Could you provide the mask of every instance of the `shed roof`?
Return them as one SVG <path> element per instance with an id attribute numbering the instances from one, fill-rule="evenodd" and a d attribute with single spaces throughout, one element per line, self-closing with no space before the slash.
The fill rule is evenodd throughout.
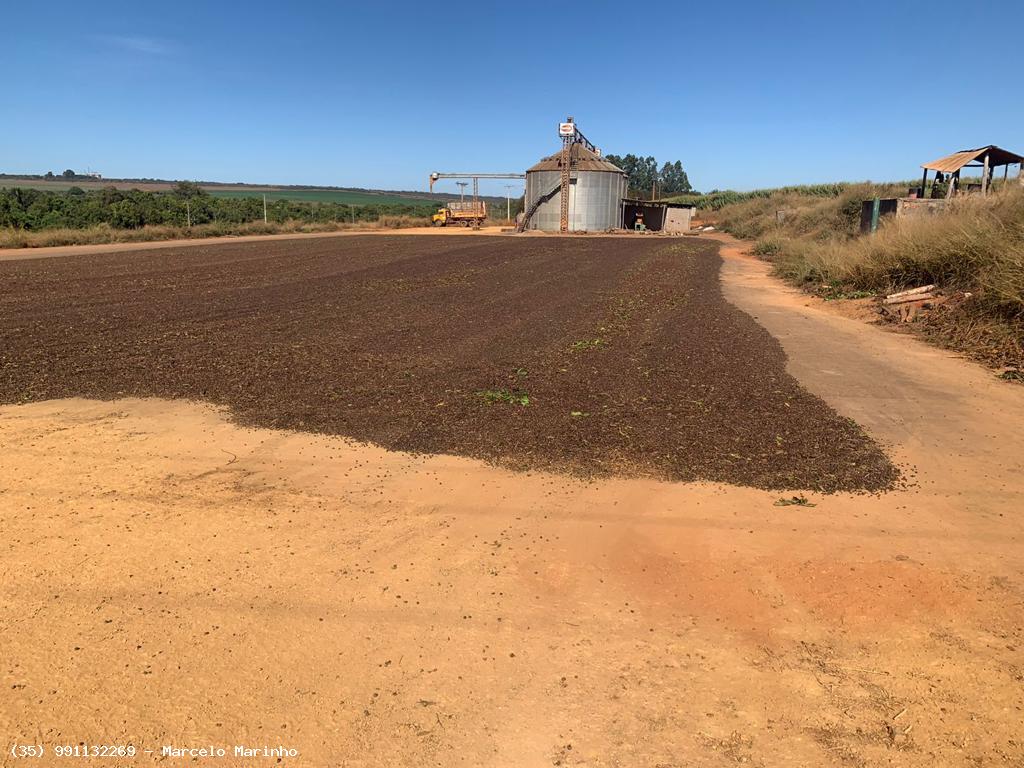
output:
<path id="1" fill-rule="evenodd" d="M 668 200 L 658 200 L 652 201 L 646 200 L 642 200 L 638 198 L 624 198 L 623 203 L 640 207 L 678 208 L 676 209 L 687 208 L 696 208 L 695 204 L 673 202 Z"/>
<path id="2" fill-rule="evenodd" d="M 596 153 L 592 152 L 582 145 L 577 143 L 571 146 L 571 162 L 573 169 L 580 171 L 592 171 L 626 173 L 624 171 Z M 561 151 L 554 154 L 544 158 L 533 166 L 527 169 L 527 173 L 535 171 L 561 171 Z"/>
<path id="3" fill-rule="evenodd" d="M 991 167 L 1024 162 L 1024 156 L 1019 155 L 1000 148 L 994 145 L 990 145 L 976 149 L 963 150 L 931 162 L 922 164 L 921 168 L 947 173 L 951 173 L 961 169 L 976 160 L 980 160 L 987 153 L 989 154 Z"/>

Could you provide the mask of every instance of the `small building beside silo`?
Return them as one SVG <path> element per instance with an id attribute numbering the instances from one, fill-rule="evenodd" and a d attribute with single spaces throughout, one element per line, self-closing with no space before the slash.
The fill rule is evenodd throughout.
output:
<path id="1" fill-rule="evenodd" d="M 577 142 L 570 147 L 571 177 L 569 195 L 569 231 L 605 231 L 622 228 L 622 202 L 627 192 L 627 179 L 624 171 Z M 560 231 L 561 207 L 560 198 L 562 152 L 543 159 L 526 171 L 525 206 L 528 212 L 535 203 L 539 203 L 528 224 L 527 229 L 556 232 Z"/>
<path id="2" fill-rule="evenodd" d="M 649 231 L 670 234 L 677 234 L 689 232 L 696 209 L 695 205 L 662 201 L 649 201 L 627 198 L 622 201 L 623 212 L 622 217 L 622 227 L 627 230 L 643 229 Z"/>

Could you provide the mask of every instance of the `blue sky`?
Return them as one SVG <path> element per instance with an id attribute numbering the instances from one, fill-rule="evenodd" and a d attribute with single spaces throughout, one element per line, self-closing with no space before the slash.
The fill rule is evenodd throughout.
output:
<path id="1" fill-rule="evenodd" d="M 659 161 L 681 159 L 697 189 L 756 187 L 840 180 L 916 178 L 919 164 L 954 150 L 993 143 L 1018 151 L 1024 146 L 1024 100 L 1019 77 L 1024 70 L 1024 2 L 1014 1 L 958 3 L 896 0 L 876 7 L 830 2 L 607 3 L 311 2 L 78 2 L 18 3 L 7 0 L 0 171 L 33 173 L 90 168 L 106 175 L 425 190 L 429 171 L 518 172 L 557 148 L 556 123 L 570 113 L 603 152 L 653 154 Z"/>

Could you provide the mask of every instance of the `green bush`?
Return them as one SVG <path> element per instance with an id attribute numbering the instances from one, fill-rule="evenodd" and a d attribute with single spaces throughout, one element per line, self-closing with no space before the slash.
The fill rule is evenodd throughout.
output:
<path id="1" fill-rule="evenodd" d="M 130 230 L 156 226 L 185 226 L 190 217 L 192 225 L 212 224 L 233 225 L 263 221 L 263 201 L 261 197 L 212 197 L 197 185 L 183 182 L 170 192 L 150 192 L 138 190 L 121 190 L 111 187 L 90 191 L 72 188 L 64 192 L 47 191 L 28 188 L 0 188 L 0 228 L 33 231 L 61 229 L 86 229 L 103 225 L 118 229 Z M 384 217 L 429 217 L 435 210 L 434 205 L 422 203 L 398 204 L 393 203 L 352 206 L 340 203 L 273 200 L 267 204 L 267 221 L 279 224 L 292 221 L 311 223 L 373 223 Z"/>

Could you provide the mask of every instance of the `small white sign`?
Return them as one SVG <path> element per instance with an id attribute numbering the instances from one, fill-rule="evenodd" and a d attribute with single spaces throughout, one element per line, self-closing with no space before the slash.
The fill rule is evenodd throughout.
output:
<path id="1" fill-rule="evenodd" d="M 559 124 L 559 135 L 564 137 L 565 136 L 571 136 L 575 135 L 576 129 L 574 123 L 565 122 Z"/>

